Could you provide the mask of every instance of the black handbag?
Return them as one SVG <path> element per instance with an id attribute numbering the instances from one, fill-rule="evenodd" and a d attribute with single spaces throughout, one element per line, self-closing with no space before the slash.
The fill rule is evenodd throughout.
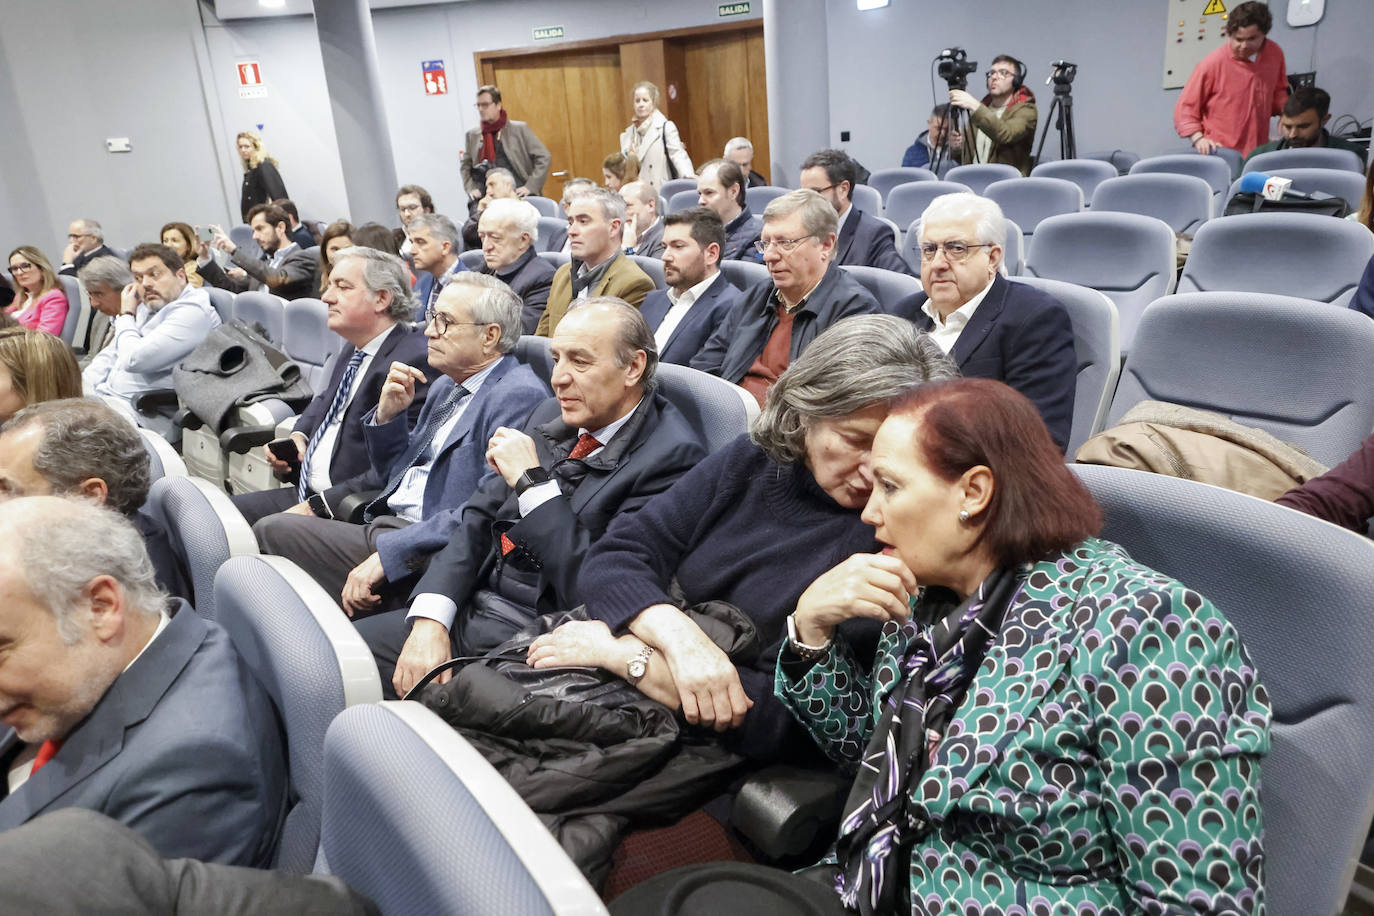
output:
<path id="1" fill-rule="evenodd" d="M 1289 212 L 1312 213 L 1343 218 L 1351 212 L 1351 208 L 1343 198 L 1328 196 L 1305 198 L 1286 198 L 1279 200 L 1265 199 L 1262 194 L 1251 192 L 1239 192 L 1231 197 L 1227 203 L 1223 215 L 1231 215 L 1256 212 Z"/>

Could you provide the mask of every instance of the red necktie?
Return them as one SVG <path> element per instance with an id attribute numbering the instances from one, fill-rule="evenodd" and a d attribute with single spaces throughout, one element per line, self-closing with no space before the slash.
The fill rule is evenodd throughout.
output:
<path id="1" fill-rule="evenodd" d="M 571 459 L 581 460 L 597 449 L 601 447 L 601 443 L 589 434 L 585 433 L 580 435 L 568 457 Z"/>
<path id="2" fill-rule="evenodd" d="M 40 746 L 38 751 L 34 759 L 30 772 L 30 778 L 37 773 L 45 764 L 51 760 L 60 749 L 62 742 L 59 740 L 53 740 L 49 739 L 44 741 Z"/>

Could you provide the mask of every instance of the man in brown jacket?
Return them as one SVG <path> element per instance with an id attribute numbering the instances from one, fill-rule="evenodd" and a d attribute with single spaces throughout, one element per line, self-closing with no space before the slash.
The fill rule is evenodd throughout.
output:
<path id="1" fill-rule="evenodd" d="M 575 197 L 568 210 L 568 233 L 571 261 L 559 267 L 553 278 L 545 311 L 538 324 L 536 334 L 550 338 L 574 299 L 608 296 L 619 298 L 638 308 L 656 284 L 621 249 L 622 233 L 626 215 L 625 201 L 618 194 L 605 188 L 593 188 Z"/>
<path id="2" fill-rule="evenodd" d="M 460 166 L 464 186 L 472 200 L 480 198 L 485 191 L 485 174 L 488 169 L 498 167 L 509 169 L 516 176 L 516 191 L 519 197 L 541 194 L 549 173 L 551 158 L 549 151 L 524 121 L 509 120 L 501 102 L 501 93 L 495 85 L 483 85 L 477 92 L 477 106 L 481 121 L 480 126 L 467 131 Z"/>
<path id="3" fill-rule="evenodd" d="M 986 74 L 988 94 L 980 101 L 963 89 L 950 89 L 950 105 L 970 111 L 967 129 L 964 134 L 961 158 L 963 163 L 999 163 L 1013 165 L 1024 175 L 1028 175 L 1032 166 L 1031 155 L 1038 115 L 1033 93 L 1023 85 L 1026 73 L 1024 64 L 1007 54 L 996 56 Z"/>

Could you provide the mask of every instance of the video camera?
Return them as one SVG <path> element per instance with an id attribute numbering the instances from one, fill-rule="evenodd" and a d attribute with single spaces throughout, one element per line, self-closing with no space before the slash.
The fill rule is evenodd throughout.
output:
<path id="1" fill-rule="evenodd" d="M 1078 67 L 1076 64 L 1063 60 L 1051 62 L 1052 71 L 1050 79 L 1056 86 L 1067 86 L 1071 84 L 1076 76 Z"/>
<path id="2" fill-rule="evenodd" d="M 978 66 L 976 62 L 967 60 L 965 49 L 955 47 L 942 50 L 935 59 L 937 75 L 947 83 L 949 90 L 957 89 L 964 90 L 967 86 L 967 76 L 976 71 Z"/>

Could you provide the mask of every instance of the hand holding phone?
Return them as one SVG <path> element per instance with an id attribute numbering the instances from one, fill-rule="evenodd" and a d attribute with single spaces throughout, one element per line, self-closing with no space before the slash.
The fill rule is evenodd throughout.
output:
<path id="1" fill-rule="evenodd" d="M 269 463 L 276 474 L 281 477 L 291 480 L 298 479 L 302 463 L 302 456 L 300 446 L 297 440 L 291 436 L 270 441 L 266 446 Z"/>

